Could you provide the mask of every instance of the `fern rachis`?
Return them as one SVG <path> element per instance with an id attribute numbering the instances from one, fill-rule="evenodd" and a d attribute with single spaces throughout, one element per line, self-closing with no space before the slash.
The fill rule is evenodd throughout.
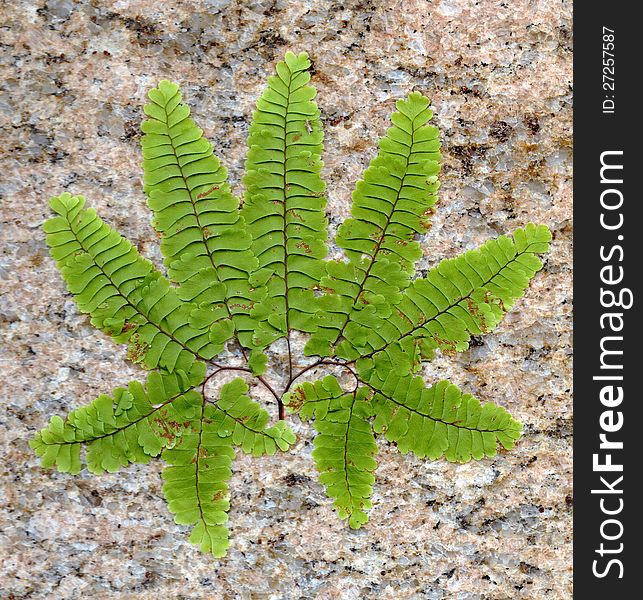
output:
<path id="1" fill-rule="evenodd" d="M 419 278 L 412 267 L 421 254 L 417 237 L 428 229 L 439 186 L 439 139 L 427 98 L 416 92 L 397 102 L 391 125 L 353 194 L 352 216 L 340 226 L 335 242 L 345 252 L 345 261 L 326 261 L 326 218 L 321 156 L 323 136 L 307 55 L 287 53 L 257 104 L 250 129 L 243 204 L 229 190 L 227 172 L 194 122 L 177 86 L 164 80 L 149 94 L 142 140 L 144 185 L 167 271 L 167 278 L 95 214 L 80 197 L 63 194 L 50 202 L 56 215 L 44 225 L 51 253 L 78 305 L 94 325 L 128 347 L 128 359 L 149 371 L 145 384 L 135 381 L 70 413 L 65 420 L 55 415 L 30 443 L 44 464 L 77 474 L 85 464 L 92 473 L 110 472 L 160 456 L 165 463 L 163 492 L 178 524 L 194 526 L 189 540 L 218 557 L 228 548 L 229 481 L 236 449 L 258 456 L 289 450 L 296 438 L 285 421 L 285 408 L 312 422 L 317 434 L 312 458 L 338 513 L 355 529 L 367 523 L 377 463 L 377 435 L 420 457 L 462 462 L 495 455 L 498 445 L 510 450 L 520 435 L 521 427 L 502 406 L 480 402 L 445 380 L 427 384 L 417 373 L 437 350 L 447 354 L 466 350 L 471 336 L 491 332 L 523 294 L 541 265 L 538 255 L 547 252 L 551 237 L 546 227 L 531 224 L 442 263 Z M 286 341 L 286 376 L 279 384 L 268 376 L 266 348 L 281 338 Z M 279 407 L 277 423 L 250 393 L 253 379 L 274 397 Z M 317 359 L 298 358 L 291 337 L 296 330 L 307 336 L 305 354 Z M 242 364 L 221 364 L 219 356 L 230 343 L 238 349 Z"/>

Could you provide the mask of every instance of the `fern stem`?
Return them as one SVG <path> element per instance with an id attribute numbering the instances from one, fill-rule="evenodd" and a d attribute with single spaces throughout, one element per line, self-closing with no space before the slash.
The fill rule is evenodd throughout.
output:
<path id="1" fill-rule="evenodd" d="M 237 366 L 227 367 L 213 361 L 208 361 L 218 370 L 216 370 L 208 376 L 204 382 L 203 386 L 212 378 L 223 371 L 236 371 L 246 373 L 252 376 L 252 372 L 248 367 Z M 281 397 L 271 384 L 262 376 L 254 376 L 273 396 L 278 401 L 280 420 L 284 420 L 285 413 Z M 247 363 L 248 358 L 243 347 L 242 348 L 242 353 Z"/>
<path id="2" fill-rule="evenodd" d="M 350 363 L 321 359 L 316 362 L 305 367 L 291 378 L 288 382 L 283 394 L 287 393 L 294 382 L 300 377 L 309 371 L 319 366 L 336 366 L 341 367 L 352 374 L 356 381 L 356 385 L 353 392 L 356 392 L 360 383 L 363 383 L 356 372 L 350 367 Z"/>
<path id="3" fill-rule="evenodd" d="M 261 376 L 257 376 L 258 381 L 260 381 L 269 391 L 275 398 L 277 401 L 279 409 L 279 419 L 284 421 L 284 410 L 282 401 L 281 397 L 271 385 Z"/>
<path id="4" fill-rule="evenodd" d="M 289 379 L 292 380 L 293 376 L 292 355 L 290 339 L 290 329 L 288 329 L 288 334 L 286 338 L 287 347 L 288 351 L 289 373 Z"/>
<path id="5" fill-rule="evenodd" d="M 246 372 L 251 373 L 251 370 L 249 368 L 240 366 L 224 366 L 214 361 L 210 361 L 210 364 L 216 368 L 220 370 L 227 370 L 242 371 Z M 217 373 L 218 371 L 212 374 L 211 375 L 211 376 Z"/>
<path id="6" fill-rule="evenodd" d="M 205 385 L 209 378 L 207 378 L 203 383 L 201 397 L 202 395 L 201 414 L 199 420 L 199 434 L 195 457 L 195 478 L 196 498 L 201 520 L 202 522 L 206 523 L 204 516 L 202 502 L 199 490 L 199 465 L 202 442 L 203 427 L 203 423 L 205 416 L 205 407 L 206 403 L 205 390 Z"/>
<path id="7" fill-rule="evenodd" d="M 282 213 L 283 221 L 284 255 L 284 269 L 285 303 L 286 339 L 288 355 L 289 379 L 292 379 L 293 370 L 292 361 L 292 354 L 290 340 L 290 332 L 288 281 L 288 251 L 287 228 L 287 193 L 286 189 L 287 171 L 287 153 L 288 147 L 287 142 L 288 120 L 288 109 L 290 106 L 290 95 L 291 91 L 293 75 L 291 71 L 287 89 L 287 100 L 288 104 L 284 118 L 283 164 L 283 209 Z M 285 416 L 285 410 L 280 397 L 279 400 L 279 417 L 282 421 Z M 286 68 L 290 69 L 286 63 Z"/>
<path id="8" fill-rule="evenodd" d="M 343 452 L 343 456 L 344 478 L 346 487 L 349 497 L 351 507 L 353 504 L 353 495 L 351 491 L 351 487 L 348 475 L 348 442 L 351 426 L 351 422 L 355 405 L 358 385 L 352 393 L 352 397 L 353 399 L 349 411 L 348 420 L 346 424 L 346 430 L 344 435 Z"/>
<path id="9" fill-rule="evenodd" d="M 324 359 L 319 359 L 318 361 L 307 366 L 297 373 L 294 377 L 290 377 L 284 392 L 285 394 L 289 390 L 292 384 L 302 375 L 316 367 L 321 365 Z"/>

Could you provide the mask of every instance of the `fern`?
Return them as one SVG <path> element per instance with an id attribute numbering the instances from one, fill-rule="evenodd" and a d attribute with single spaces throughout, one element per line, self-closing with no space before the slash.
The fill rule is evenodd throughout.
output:
<path id="1" fill-rule="evenodd" d="M 164 481 L 163 492 L 171 512 L 175 513 L 175 521 L 179 524 L 194 526 L 189 540 L 200 546 L 202 551 L 211 553 L 218 557 L 224 556 L 228 546 L 228 531 L 224 524 L 228 521 L 229 497 L 228 481 L 232 475 L 231 466 L 235 454 L 230 436 L 221 436 L 213 419 L 215 408 L 202 402 L 199 397 L 197 404 L 197 417 L 191 422 L 195 425 L 183 434 L 179 444 L 165 450 L 161 458 L 168 464 L 162 474 Z"/>
<path id="2" fill-rule="evenodd" d="M 343 390 L 334 376 L 327 376 L 323 380 L 312 383 L 304 383 L 286 397 L 286 401 L 294 409 L 298 409 L 302 419 L 315 418 L 314 426 L 319 434 L 314 441 L 315 449 L 312 454 L 320 474 L 320 482 L 325 485 L 329 496 L 335 499 L 334 505 L 338 510 L 340 518 L 349 517 L 350 527 L 358 528 L 367 521 L 366 509 L 371 507 L 370 499 L 375 478 L 373 474 L 377 464 L 374 458 L 377 448 L 369 420 L 373 413 L 367 387 L 357 388 L 348 393 Z"/>
<path id="3" fill-rule="evenodd" d="M 257 261 L 250 250 L 252 239 L 245 229 L 239 213 L 239 201 L 231 194 L 227 181 L 227 171 L 213 155 L 210 143 L 202 137 L 202 132 L 189 117 L 189 107 L 181 102 L 182 97 L 177 85 L 164 81 L 149 93 L 150 101 L 144 108 L 149 119 L 144 122 L 142 144 L 144 176 L 144 189 L 149 198 L 149 206 L 155 213 L 154 226 L 162 237 L 160 245 L 170 279 L 178 284 L 177 293 L 183 301 L 198 303 L 203 314 L 210 314 L 217 323 L 217 339 L 222 342 L 230 338 L 236 328 L 240 340 L 245 343 L 255 327 L 248 315 L 254 297 L 249 284 L 249 275 L 257 269 Z"/>
<path id="4" fill-rule="evenodd" d="M 359 311 L 368 306 L 383 318 L 390 317 L 392 306 L 400 301 L 400 291 L 409 285 L 409 277 L 413 272 L 413 263 L 422 256 L 419 244 L 415 237 L 430 227 L 428 219 L 436 199 L 440 154 L 437 128 L 427 124 L 432 116 L 428 99 L 417 93 L 413 93 L 405 100 L 399 100 L 396 105 L 398 110 L 392 114 L 393 125 L 380 143 L 380 152 L 365 172 L 363 180 L 358 181 L 353 196 L 352 217 L 339 226 L 336 244 L 344 249 L 349 261 L 327 263 L 327 274 L 321 279 L 321 288 L 330 291 L 321 302 L 323 309 L 316 314 L 318 325 L 306 348 L 308 354 L 332 355 L 332 346 L 345 332 L 347 326 L 360 316 Z"/>
<path id="5" fill-rule="evenodd" d="M 344 252 L 344 260 L 326 261 L 326 218 L 321 156 L 323 136 L 306 54 L 287 53 L 258 101 L 249 132 L 243 205 L 231 192 L 226 172 L 193 120 L 177 86 L 164 80 L 149 94 L 142 140 L 144 187 L 165 262 L 167 278 L 87 207 L 83 198 L 65 193 L 50 202 L 55 215 L 44 226 L 50 251 L 81 311 L 88 314 L 92 324 L 128 347 L 128 359 L 149 371 L 144 385 L 136 380 L 70 413 L 65 420 L 55 415 L 30 443 L 44 466 L 75 474 L 85 466 L 93 473 L 112 472 L 159 456 L 165 463 L 163 492 L 177 524 L 193 526 L 190 540 L 204 551 L 222 557 L 228 547 L 229 481 L 236 449 L 257 457 L 289 451 L 296 438 L 284 419 L 286 410 L 312 422 L 316 433 L 312 457 L 339 516 L 355 529 L 367 523 L 375 477 L 378 435 L 417 457 L 462 462 L 494 456 L 499 446 L 509 451 L 520 437 L 521 425 L 501 406 L 480 401 L 445 380 L 427 384 L 419 374 L 423 364 L 439 352 L 446 355 L 467 350 L 471 337 L 491 332 L 523 294 L 542 264 L 538 256 L 547 253 L 551 236 L 546 226 L 531 224 L 439 264 L 422 277 L 415 276 L 414 264 L 422 254 L 418 236 L 428 231 L 438 189 L 440 146 L 428 99 L 416 92 L 397 102 L 391 125 L 353 194 L 352 216 L 339 227 L 335 242 Z M 267 347 L 283 337 L 287 344 L 287 370 L 281 383 L 269 377 Z M 250 394 L 250 379 L 273 395 L 280 411 L 276 423 Z M 301 365 L 293 347 L 292 331 L 307 333 L 305 354 L 318 357 Z M 237 345 L 244 364 L 226 365 L 216 361 L 228 343 Z M 238 375 L 213 393 L 210 385 L 226 372 Z"/>
<path id="6" fill-rule="evenodd" d="M 249 132 L 245 182 L 246 191 L 242 212 L 253 240 L 252 247 L 260 268 L 252 277 L 259 284 L 266 284 L 266 296 L 251 312 L 260 321 L 253 342 L 257 346 L 262 347 L 283 336 L 288 337 L 291 329 L 313 331 L 312 317 L 314 304 L 313 289 L 319 282 L 324 266 L 326 232 L 325 201 L 323 197 L 325 186 L 320 176 L 323 133 L 316 104 L 312 100 L 316 94 L 315 88 L 308 86 L 310 62 L 306 54 L 295 55 L 289 52 L 283 61 L 278 63 L 275 76 L 269 78 L 268 87 L 258 101 Z"/>
<path id="7" fill-rule="evenodd" d="M 146 464 L 164 448 L 173 444 L 194 415 L 189 411 L 194 399 L 193 385 L 204 377 L 203 362 L 188 376 L 182 370 L 171 374 L 150 373 L 145 386 L 135 381 L 130 383 L 127 388 L 117 388 L 111 396 L 102 395 L 89 405 L 78 409 L 68 415 L 65 422 L 58 415 L 51 418 L 49 428 L 38 433 L 31 444 L 46 466 L 56 466 L 60 472 L 80 473 L 81 467 L 81 444 L 86 446 L 86 464 L 91 473 L 114 472 L 133 462 Z"/>

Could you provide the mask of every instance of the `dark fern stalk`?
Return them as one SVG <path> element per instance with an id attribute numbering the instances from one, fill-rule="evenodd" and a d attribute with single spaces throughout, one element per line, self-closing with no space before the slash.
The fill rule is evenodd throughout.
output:
<path id="1" fill-rule="evenodd" d="M 471 336 L 490 332 L 523 294 L 541 264 L 537 255 L 547 252 L 551 235 L 546 227 L 532 224 L 438 265 L 424 277 L 415 277 L 413 265 L 422 254 L 417 237 L 428 229 L 439 184 L 440 143 L 427 98 L 416 92 L 397 102 L 392 124 L 353 195 L 352 216 L 340 226 L 336 240 L 346 259 L 325 262 L 327 227 L 321 157 L 323 136 L 306 54 L 287 53 L 257 104 L 250 129 L 243 206 L 230 190 L 226 171 L 191 118 L 177 85 L 163 81 L 149 94 L 142 140 L 144 185 L 167 270 L 167 278 L 95 214 L 82 197 L 64 194 L 50 201 L 56 216 L 45 223 L 48 245 L 80 310 L 90 315 L 92 324 L 128 347 L 128 359 L 149 372 L 145 385 L 135 381 L 70 413 L 65 420 L 55 415 L 30 443 L 44 466 L 77 474 L 85 464 L 92 473 L 114 472 L 131 463 L 146 463 L 159 455 L 165 463 L 163 492 L 177 523 L 194 526 L 189 540 L 217 557 L 225 555 L 228 544 L 229 481 L 236 447 L 256 456 L 289 450 L 296 438 L 284 420 L 285 408 L 313 421 L 317 434 L 313 456 L 323 484 L 340 516 L 356 529 L 366 523 L 374 477 L 377 434 L 420 457 L 462 462 L 495 455 L 498 444 L 509 450 L 520 436 L 521 426 L 500 406 L 481 402 L 444 380 L 428 386 L 417 373 L 437 350 L 447 354 L 466 350 Z M 285 338 L 289 372 L 282 390 L 266 376 L 268 345 Z M 279 404 L 279 420 L 272 426 L 267 412 L 248 394 L 251 377 L 263 385 Z M 318 360 L 301 367 L 290 340 L 293 330 L 309 334 L 304 353 Z M 229 342 L 239 345 L 244 365 L 225 365 L 215 360 Z M 209 398 L 205 386 L 223 372 L 240 374 Z M 297 384 L 301 376 L 325 371 L 323 378 Z M 346 389 L 339 383 L 341 374 L 350 376 Z"/>

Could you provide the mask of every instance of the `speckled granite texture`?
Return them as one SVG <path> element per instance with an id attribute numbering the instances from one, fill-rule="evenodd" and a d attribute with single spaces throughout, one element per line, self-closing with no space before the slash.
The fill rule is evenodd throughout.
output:
<path id="1" fill-rule="evenodd" d="M 5 598 L 146 598 L 557 599 L 571 598 L 572 449 L 571 442 L 571 0 L 304 1 L 288 3 L 281 0 L 177 2 L 123 1 L 2 1 L 1 15 L 2 237 L 0 320 L 2 347 L 0 597 Z M 443 188 L 434 227 L 424 242 L 422 269 L 532 220 L 549 224 L 554 234 L 553 250 L 527 294 L 499 329 L 456 358 L 439 358 L 426 369 L 427 380 L 446 376 L 481 399 L 501 403 L 526 425 L 525 436 L 514 451 L 464 466 L 406 458 L 381 440 L 378 479 L 369 526 L 355 533 L 339 522 L 315 477 L 311 456 L 311 428 L 292 419 L 300 440 L 293 452 L 268 459 L 238 458 L 232 483 L 232 545 L 227 559 L 216 561 L 188 544 L 185 528 L 175 525 L 161 498 L 160 465 L 132 467 L 118 475 L 73 477 L 41 470 L 26 442 L 52 413 L 63 414 L 141 373 L 123 362 L 124 351 L 94 329 L 75 308 L 47 254 L 41 228 L 49 196 L 65 191 L 82 194 L 147 256 L 158 261 L 159 254 L 142 193 L 138 130 L 146 91 L 162 77 L 180 82 L 197 118 L 230 170 L 235 190 L 239 193 L 249 115 L 267 75 L 286 49 L 310 51 L 326 133 L 325 174 L 333 229 L 348 214 L 351 188 L 372 155 L 396 99 L 416 88 L 432 97 L 444 147 Z"/>

